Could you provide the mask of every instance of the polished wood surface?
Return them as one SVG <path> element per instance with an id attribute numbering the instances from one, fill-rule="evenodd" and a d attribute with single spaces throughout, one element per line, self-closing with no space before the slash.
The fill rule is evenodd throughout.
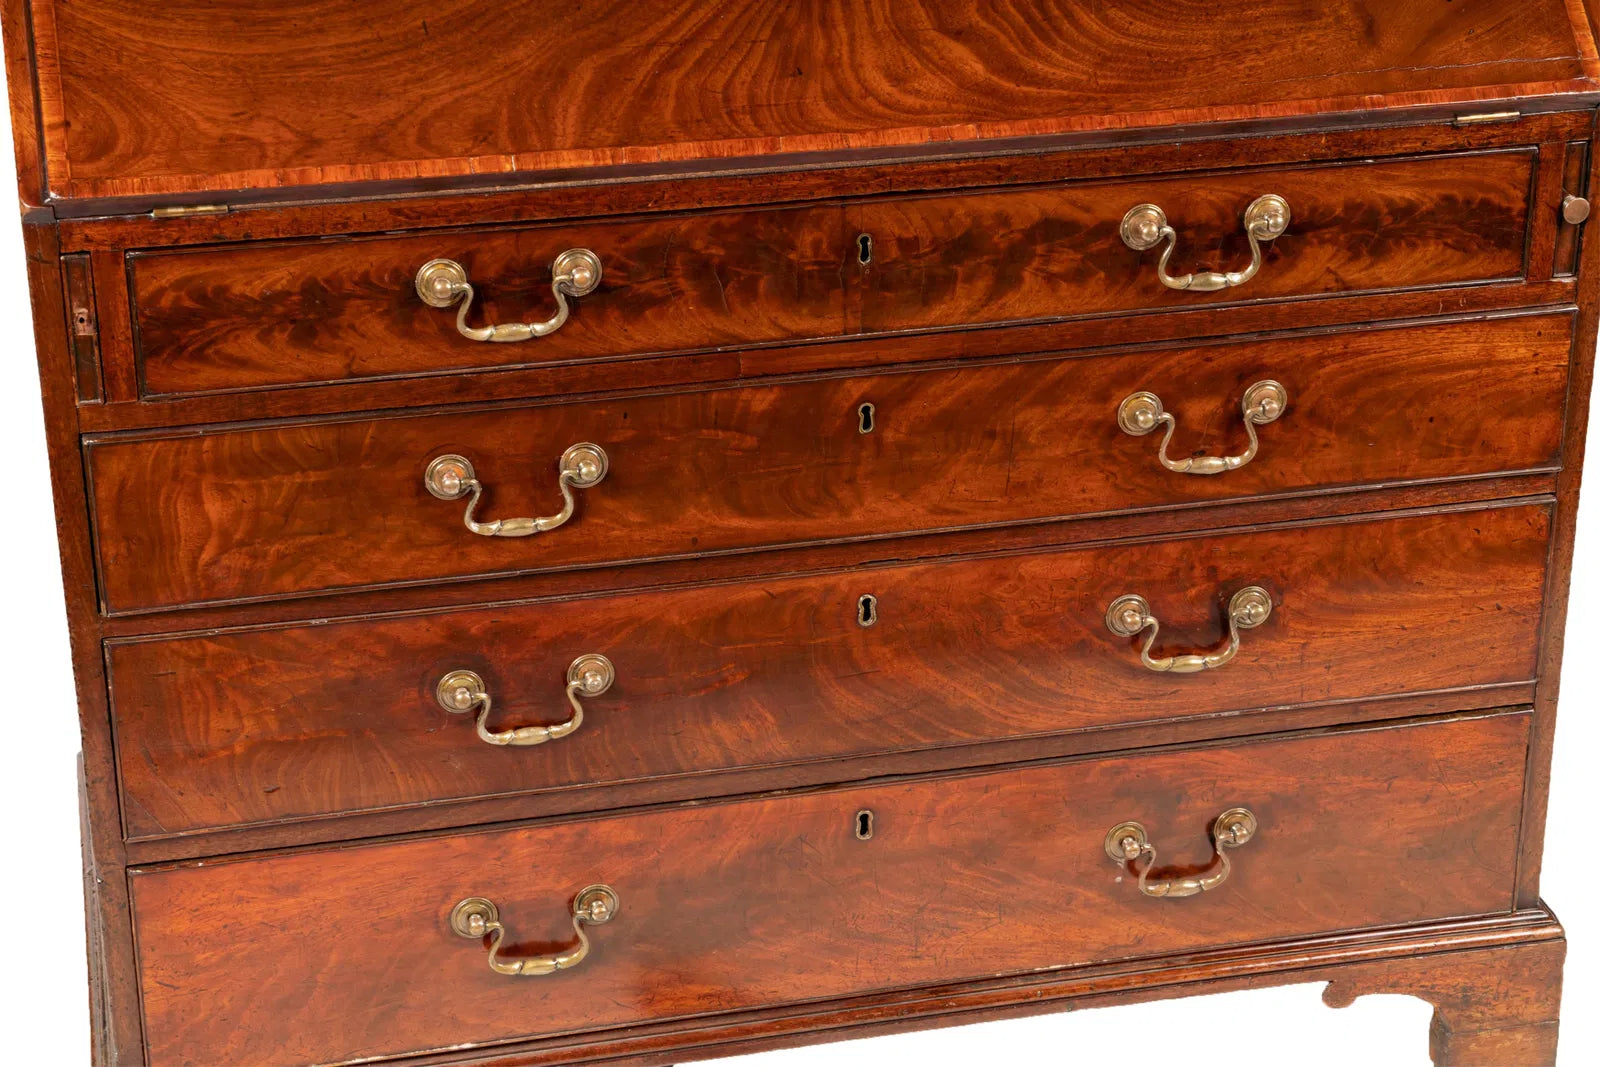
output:
<path id="1" fill-rule="evenodd" d="M 478 232 L 446 232 L 350 242 L 270 245 L 133 256 L 128 258 L 142 391 L 151 396 L 583 360 L 829 336 L 847 330 L 846 260 L 856 255 L 841 206 L 832 205 Z M 513 344 L 475 343 L 456 332 L 456 309 L 429 308 L 417 295 L 413 281 L 420 265 L 439 256 L 459 261 L 476 289 L 470 324 L 539 321 L 552 316 L 551 262 L 568 248 L 590 248 L 601 258 L 603 277 L 597 292 L 574 300 L 572 318 L 548 337 Z"/>
<path id="2" fill-rule="evenodd" d="M 133 873 L 132 880 L 148 1038 L 154 1063 L 324 1062 L 573 1031 L 1309 934 L 1510 909 L 1528 715 L 1519 714 L 1366 731 L 1334 733 L 656 811 L 632 815 Z M 615 921 L 592 929 L 593 953 L 579 968 L 553 977 L 513 979 L 490 972 L 483 947 L 450 933 L 446 915 L 459 898 L 477 895 L 496 900 L 517 950 L 534 953 L 569 940 L 572 894 L 598 880 L 615 887 L 622 905 Z M 1257 839 L 1231 853 L 1234 872 L 1220 888 L 1189 901 L 1147 899 L 1102 849 L 1107 829 L 1126 818 L 1144 822 L 1166 861 L 1192 871 L 1212 860 L 1206 827 L 1226 808 L 1247 804 L 1261 820 Z M 875 815 L 871 840 L 854 835 L 859 811 Z"/>
<path id="3" fill-rule="evenodd" d="M 646 1067 L 874 1033 L 1301 980 L 1432 1001 L 1437 1067 L 1552 1063 L 1563 933 L 1539 898 L 1543 828 L 1599 305 L 1600 245 L 1560 216 L 1563 198 L 1597 188 L 1595 21 L 1583 0 L 1173 4 L 1068 0 L 659 4 L 386 4 L 178 2 L 157 14 L 119 0 L 0 0 L 26 246 L 84 749 L 85 875 L 97 1067 L 303 1060 L 391 1040 L 412 1067 Z M 483 949 L 443 932 L 444 876 L 480 871 L 484 841 L 506 906 L 522 950 L 568 930 L 546 846 L 591 834 L 623 856 L 616 826 L 674 826 L 632 871 L 619 923 L 595 931 L 597 956 L 634 968 L 621 997 L 586 1001 L 583 972 L 490 994 L 471 1014 L 412 1007 L 451 967 L 484 984 Z M 1224 887 L 1195 901 L 1143 901 L 1098 852 L 1097 803 L 1136 798 L 1167 859 L 1191 869 L 1210 857 L 1200 802 L 1233 783 L 1257 790 L 1292 864 L 1259 838 Z M 434 668 L 465 647 L 494 688 L 500 726 L 562 704 L 529 695 L 596 638 L 615 643 L 621 679 L 566 748 L 492 751 L 431 701 Z M 469 256 L 485 322 L 549 312 L 548 237 L 612 240 L 607 280 L 559 335 L 520 347 L 459 340 L 450 313 L 403 305 L 419 256 Z M 1156 678 L 1089 610 L 1135 560 L 1171 653 L 1217 647 L 1230 565 L 1294 577 L 1226 669 L 1194 678 Z M 624 460 L 550 539 L 490 545 L 420 489 L 420 466 L 442 446 L 468 451 L 491 486 L 489 518 L 553 509 L 555 455 L 591 435 Z M 1266 190 L 1289 196 L 1295 219 L 1248 287 L 1220 294 L 1169 293 L 1114 233 L 1134 194 L 1163 204 L 1178 231 L 1175 272 L 1243 266 L 1239 211 Z M 1239 392 L 1263 376 L 1286 382 L 1291 401 L 1251 466 L 1211 480 L 1169 474 L 1112 420 L 1123 395 L 1152 388 L 1178 416 L 1175 455 L 1240 452 Z M 711 910 L 816 844 L 903 850 L 801 899 L 756 902 L 753 927 L 713 925 Z M 912 797 L 889 837 L 844 841 L 827 798 Z M 618 937 L 631 919 L 672 917 L 671 893 L 690 896 L 686 925 L 653 942 Z M 1004 939 L 1019 884 L 1099 905 L 1053 911 L 1037 893 L 1017 915 L 1034 938 Z M 719 974 L 745 999 L 699 1015 Z M 594 1012 L 527 1012 L 528 991 Z M 881 598 L 872 631 L 852 621 L 865 591 Z M 663 951 L 710 967 L 638 969 Z M 1382 598 L 1429 624 L 1382 616 Z"/>
<path id="4" fill-rule="evenodd" d="M 628 222 L 572 222 L 522 229 L 451 232 L 360 240 L 239 246 L 133 255 L 128 260 L 141 396 L 165 396 L 544 364 L 550 365 L 941 327 L 1072 318 L 1116 312 L 1430 287 L 1521 278 L 1525 272 L 1535 152 L 1533 148 L 1376 163 L 1264 170 L 753 211 L 679 215 Z M 430 308 L 417 297 L 413 280 L 419 266 L 438 256 L 460 261 L 477 291 L 472 324 L 542 320 L 554 312 L 549 264 L 566 248 L 591 248 L 604 265 L 599 290 L 576 301 L 571 321 L 548 337 L 516 344 L 484 344 L 458 335 L 455 311 Z M 1269 245 L 1261 274 L 1240 289 L 1211 294 L 1170 291 L 1154 275 L 1158 252 L 1135 253 L 1118 236 L 1123 213 L 1139 202 L 1160 203 L 1180 236 L 1172 270 L 1237 269 L 1251 261 L 1240 218 L 1249 203 L 1265 191 L 1285 196 L 1293 213 L 1289 232 Z"/>
<path id="5" fill-rule="evenodd" d="M 312 0 L 220 7 L 205 0 L 176 0 L 155 10 L 115 0 L 36 0 L 31 6 L 49 187 L 56 196 L 117 196 L 474 175 L 481 185 L 507 173 L 622 164 L 656 165 L 768 154 L 861 150 L 1213 121 L 1429 105 L 1474 110 L 1474 102 L 1538 92 L 1593 94 L 1596 46 L 1580 7 L 1565 0 L 1413 0 L 1403 5 L 1366 0 L 1237 0 L 1222 18 L 1211 4 L 1168 5 L 1158 20 L 1138 1 L 1016 0 L 999 6 L 970 0 L 811 0 L 774 7 L 759 0 L 676 0 L 655 5 L 443 0 L 424 9 L 391 0 L 349 4 Z"/>
<path id="6" fill-rule="evenodd" d="M 113 611 L 527 571 L 1219 500 L 1371 482 L 1388 484 L 1555 466 L 1570 341 L 1568 315 L 1548 315 L 1391 332 L 1352 333 L 1099 357 L 626 398 L 591 403 L 298 424 L 178 436 L 101 439 L 88 448 L 104 603 Z M 556 512 L 556 459 L 579 441 L 598 441 L 610 456 L 610 474 L 582 495 L 573 521 L 548 533 L 519 541 L 475 536 L 462 527 L 463 504 L 430 497 L 421 475 L 432 457 L 453 452 L 469 457 L 489 489 L 480 518 Z M 1216 478 L 1172 473 L 1158 463 L 1159 436 L 1132 438 L 1116 425 L 1119 402 L 1137 389 L 1155 390 L 1178 419 L 1175 455 L 1238 454 L 1245 448 L 1239 398 L 1261 378 L 1282 381 L 1290 402 L 1282 419 L 1261 428 L 1261 452 L 1253 463 Z M 872 432 L 862 434 L 860 407 L 874 404 Z"/>
<path id="7" fill-rule="evenodd" d="M 1055 553 L 977 559 L 581 600 L 114 643 L 108 649 L 126 828 L 135 838 L 444 801 L 1137 725 L 1156 743 L 1163 721 L 1531 680 L 1547 556 L 1548 509 L 1532 506 L 1312 526 Z M 615 662 L 618 681 L 608 693 L 586 700 L 585 724 L 572 736 L 534 748 L 498 749 L 478 740 L 470 716 L 446 713 L 434 700 L 439 678 L 463 667 L 481 674 L 494 701 L 493 729 L 563 721 L 571 712 L 563 694 L 568 663 L 593 651 Z M 1125 592 L 1144 595 L 1163 624 L 1156 654 L 1225 645 L 1227 598 L 1250 583 L 1270 590 L 1275 612 L 1264 626 L 1245 632 L 1237 659 L 1202 678 L 1154 674 L 1139 664 L 1137 645 L 1106 630 L 1105 608 Z M 860 625 L 858 600 L 875 597 L 873 625 Z M 1311 674 L 1285 668 L 1313 660 L 1338 666 Z"/>
<path id="8" fill-rule="evenodd" d="M 591 394 L 625 382 L 635 390 L 740 378 L 1101 347 L 1109 345 L 1369 323 L 1424 316 L 1485 314 L 1520 307 L 1575 304 L 1579 279 L 1559 274 L 1555 254 L 1559 234 L 1573 229 L 1560 221 L 1561 197 L 1585 190 L 1565 187 L 1566 161 L 1585 152 L 1593 124 L 1590 112 L 1558 112 L 1459 128 L 1446 123 L 1190 141 L 1177 144 L 1058 148 L 873 166 L 858 164 L 741 176 L 674 175 L 585 186 L 581 198 L 566 184 L 521 187 L 485 194 L 392 195 L 326 204 L 239 205 L 228 214 L 156 219 L 117 216 L 61 219 L 62 251 L 90 254 L 104 368 L 104 401 L 79 406 L 78 423 L 84 433 L 468 402 Z M 544 363 L 399 377 L 345 379 L 325 384 L 152 397 L 141 384 L 129 306 L 128 250 L 344 236 L 450 227 L 484 230 L 508 224 L 728 209 L 853 197 L 1080 183 L 1127 176 L 1314 164 L 1343 166 L 1354 160 L 1522 148 L 1539 153 L 1530 210 L 1526 278 L 1452 287 L 1446 291 L 1415 288 L 1297 300 L 1291 313 L 1279 299 L 1231 303 L 1201 298 L 1157 314 L 1058 318 L 966 329 L 842 335 L 832 340 L 590 361 Z"/>
<path id="9" fill-rule="evenodd" d="M 1443 967 L 1438 959 L 1416 959 L 1395 965 L 1374 976 L 1351 975 L 1330 981 L 1323 998 L 1332 1007 L 1346 1007 L 1364 993 L 1402 993 L 1420 997 L 1435 1006 L 1428 1045 L 1435 1067 L 1482 1065 L 1496 1067 L 1542 1067 L 1555 1063 L 1565 943 L 1551 941 L 1515 950 L 1474 954 L 1448 959 Z"/>
<path id="10" fill-rule="evenodd" d="M 852 213 L 855 228 L 873 236 L 873 262 L 864 273 L 861 319 L 864 330 L 919 329 L 1040 318 L 1438 286 L 1517 277 L 1524 274 L 1534 157 L 1525 151 L 1500 152 L 1291 170 L 1251 169 L 1222 174 L 1112 183 L 1089 190 L 1049 188 L 1014 194 L 979 193 L 876 201 Z M 1162 207 L 1178 237 L 1169 272 L 1242 270 L 1252 260 L 1241 217 L 1252 200 L 1269 192 L 1286 198 L 1292 215 L 1287 233 L 1265 245 L 1261 272 L 1242 286 L 1210 294 L 1170 290 L 1154 274 L 1163 247 L 1141 253 L 1127 247 L 1118 232 L 1125 212 L 1146 201 Z"/>

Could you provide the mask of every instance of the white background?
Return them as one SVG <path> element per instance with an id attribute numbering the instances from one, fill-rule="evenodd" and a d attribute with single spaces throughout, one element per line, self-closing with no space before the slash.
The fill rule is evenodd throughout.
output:
<path id="1" fill-rule="evenodd" d="M 0 507 L 0 598 L 0 690 L 10 695 L 0 706 L 7 743 L 0 758 L 0 812 L 4 833 L 0 887 L 0 1042 L 10 1063 L 34 1065 L 88 1063 L 87 1010 L 75 765 L 79 742 L 22 248 L 16 211 L 0 208 L 0 439 L 5 501 Z M 1320 1005 L 1320 986 L 1299 986 L 1080 1012 L 800 1049 L 724 1061 L 750 1067 L 875 1067 L 903 1062 L 938 1067 L 983 1063 L 999 1053 L 1008 1064 L 1190 1062 L 1246 1067 L 1277 1067 L 1289 1060 L 1308 1067 L 1424 1067 L 1430 1009 L 1420 1001 L 1394 996 L 1368 997 L 1338 1012 Z M 1570 942 L 1561 1048 L 1562 1064 L 1600 1063 L 1600 900 L 1596 899 L 1597 792 L 1591 775 L 1600 746 L 1595 655 L 1600 648 L 1600 526 L 1593 501 L 1580 517 L 1543 892 L 1567 926 Z M 10 133 L 0 112 L 0 149 L 9 159 Z"/>

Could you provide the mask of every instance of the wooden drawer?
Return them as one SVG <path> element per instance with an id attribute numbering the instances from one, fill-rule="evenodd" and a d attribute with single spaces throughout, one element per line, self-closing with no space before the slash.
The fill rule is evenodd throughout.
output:
<path id="1" fill-rule="evenodd" d="M 1511 909 L 1529 716 L 1515 713 L 1367 730 L 1340 731 L 677 808 L 609 817 L 130 872 L 146 1033 L 153 1065 L 322 1063 L 584 1031 L 1089 963 Z M 594 882 L 611 886 L 621 907 L 609 923 L 587 927 L 593 951 L 573 968 L 542 977 L 493 974 L 483 943 L 451 933 L 451 909 L 464 898 L 485 897 L 499 908 L 510 958 L 570 947 L 574 895 Z M 1128 819 L 1142 823 L 1163 864 L 1218 874 L 1207 830 L 1223 811 L 1243 806 L 1256 818 L 1254 838 L 1228 852 L 1232 873 L 1212 890 L 1191 899 L 1151 899 L 1106 851 L 1107 831 Z M 1180 874 L 1158 866 L 1154 880 Z"/>
<path id="2" fill-rule="evenodd" d="M 1082 183 L 803 207 L 699 214 L 135 254 L 128 259 L 141 388 L 152 397 L 651 355 L 956 326 L 1056 319 L 1231 302 L 1370 292 L 1514 279 L 1524 275 L 1536 153 L 1517 148 L 1379 161 Z M 421 266 L 439 256 L 459 262 L 476 291 L 468 320 L 473 326 L 547 319 L 556 313 L 551 266 L 563 252 L 587 248 L 600 258 L 598 289 L 573 300 L 570 320 L 547 336 L 514 344 L 478 343 L 457 333 L 455 310 L 425 306 L 413 282 Z M 1135 252 L 1119 234 L 1125 212 L 1144 201 L 1161 205 L 1176 233 L 1171 273 L 1242 269 L 1252 260 L 1241 217 L 1250 203 L 1266 192 L 1284 197 L 1292 214 L 1286 234 L 1265 245 L 1262 271 L 1241 287 L 1210 293 L 1167 289 L 1156 277 L 1157 251 Z"/>
<path id="3" fill-rule="evenodd" d="M 1550 521 L 1546 506 L 1512 506 L 916 565 L 615 596 L 110 643 L 108 658 L 127 833 L 157 837 L 239 825 L 763 767 L 1367 698 L 1513 684 L 1533 678 Z M 1127 592 L 1143 595 L 1163 625 L 1155 653 L 1226 645 L 1229 598 L 1251 584 L 1266 590 L 1274 605 L 1266 623 L 1241 633 L 1241 651 L 1226 667 L 1188 678 L 1143 668 L 1138 643 L 1107 630 L 1107 606 Z M 463 715 L 444 711 L 435 697 L 440 680 L 461 669 L 475 672 L 492 701 L 488 731 L 568 721 L 567 672 L 572 661 L 598 653 L 614 664 L 614 685 L 582 701 L 585 717 L 576 733 L 533 747 L 495 747 L 474 733 L 475 704 Z"/>
<path id="4" fill-rule="evenodd" d="M 113 612 L 433 581 L 1189 504 L 1375 483 L 1389 484 L 1554 468 L 1559 462 L 1572 317 L 1553 314 L 1111 354 L 542 405 L 92 438 L 86 446 L 103 603 Z M 605 480 L 578 494 L 575 518 L 559 529 L 521 540 L 476 536 L 463 528 L 464 501 L 438 501 L 424 488 L 424 473 L 436 456 L 465 455 L 487 487 L 480 520 L 557 512 L 558 456 L 578 442 L 597 442 L 610 457 Z M 1246 453 L 1241 400 L 1253 383 L 1281 382 L 1288 401 L 1282 418 L 1260 427 L 1261 450 L 1252 463 L 1214 478 L 1172 472 L 1158 462 L 1162 435 L 1131 436 L 1118 426 L 1119 407 L 1134 391 L 1152 390 L 1177 420 L 1170 459 Z"/>

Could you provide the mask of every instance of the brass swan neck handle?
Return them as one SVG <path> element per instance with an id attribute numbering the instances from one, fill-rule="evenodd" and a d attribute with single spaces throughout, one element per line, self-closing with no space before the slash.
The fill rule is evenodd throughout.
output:
<path id="1" fill-rule="evenodd" d="M 584 721 L 584 709 L 579 697 L 596 697 L 609 690 L 615 679 L 615 668 L 606 656 L 591 653 L 580 656 L 568 667 L 566 693 L 573 712 L 565 722 L 547 726 L 526 726 L 492 732 L 486 724 L 493 704 L 482 677 L 472 671 L 463 669 L 450 671 L 441 678 L 436 688 L 436 700 L 448 713 L 459 714 L 477 709 L 476 730 L 478 737 L 487 744 L 505 747 L 528 747 L 567 737 L 579 729 Z"/>
<path id="2" fill-rule="evenodd" d="M 1154 657 L 1150 654 L 1159 633 L 1160 624 L 1144 597 L 1134 594 L 1126 594 L 1115 599 L 1108 608 L 1105 617 L 1107 628 L 1119 637 L 1132 637 L 1147 629 L 1148 636 L 1140 650 L 1140 662 L 1150 671 L 1180 674 L 1196 673 L 1224 666 L 1235 658 L 1241 645 L 1240 631 L 1259 626 L 1270 617 L 1272 610 L 1271 596 L 1260 586 L 1249 586 L 1235 593 L 1228 604 L 1229 642 L 1223 649 L 1209 653 Z"/>
<path id="3" fill-rule="evenodd" d="M 1195 292 L 1212 292 L 1242 285 L 1254 277 L 1261 268 L 1263 257 L 1262 242 L 1275 240 L 1286 232 L 1291 218 L 1290 207 L 1284 198 L 1275 194 L 1266 194 L 1253 201 L 1246 209 L 1243 219 L 1252 257 L 1249 265 L 1241 271 L 1225 272 L 1206 271 L 1174 277 L 1168 273 L 1168 265 L 1177 244 L 1177 235 L 1162 207 L 1148 203 L 1136 205 L 1127 212 L 1121 224 L 1120 233 L 1125 244 L 1136 251 L 1145 251 L 1165 241 L 1166 246 L 1157 265 L 1157 275 L 1162 284 L 1171 289 Z"/>
<path id="4" fill-rule="evenodd" d="M 594 252 L 582 248 L 566 250 L 552 264 L 552 290 L 557 306 L 556 313 L 545 321 L 529 323 L 506 323 L 473 328 L 466 323 L 475 294 L 464 267 L 456 261 L 442 258 L 430 260 L 419 267 L 414 284 L 419 298 L 430 307 L 447 308 L 459 302 L 456 324 L 458 332 L 467 339 L 480 342 L 520 342 L 549 335 L 564 326 L 570 317 L 571 308 L 568 299 L 586 296 L 594 292 L 600 284 L 602 273 L 601 261 Z"/>
<path id="5" fill-rule="evenodd" d="M 1149 391 L 1136 392 L 1125 398 L 1118 407 L 1117 420 L 1119 427 L 1130 436 L 1143 437 L 1163 425 L 1167 427 L 1157 456 L 1166 469 L 1177 473 L 1197 475 L 1213 475 L 1237 469 L 1250 463 L 1258 455 L 1259 443 L 1256 427 L 1274 422 L 1283 414 L 1288 402 L 1287 391 L 1279 382 L 1270 379 L 1256 382 L 1246 389 L 1241 400 L 1241 410 L 1249 444 L 1244 453 L 1232 456 L 1196 456 L 1175 460 L 1168 457 L 1168 449 L 1176 429 L 1176 418 L 1165 409 L 1159 396 Z"/>
<path id="6" fill-rule="evenodd" d="M 1197 874 L 1151 879 L 1156 867 L 1157 851 L 1144 826 L 1135 821 L 1120 823 L 1108 832 L 1104 844 L 1106 852 L 1113 861 L 1131 868 L 1137 863 L 1138 887 L 1143 896 L 1157 898 L 1181 898 L 1194 896 L 1216 888 L 1227 880 L 1232 870 L 1227 850 L 1238 848 L 1252 840 L 1258 829 L 1258 820 L 1250 810 L 1241 807 L 1227 810 L 1215 819 L 1210 830 L 1216 858 L 1205 870 Z"/>
<path id="7" fill-rule="evenodd" d="M 481 897 L 468 897 L 458 902 L 452 909 L 449 920 L 452 930 L 463 938 L 479 940 L 489 936 L 488 965 L 497 974 L 513 976 L 541 976 L 576 967 L 590 955 L 591 944 L 584 927 L 588 925 L 603 925 L 615 918 L 621 906 L 616 892 L 609 886 L 597 884 L 581 890 L 574 899 L 571 908 L 573 928 L 578 940 L 576 945 L 552 954 L 514 959 L 503 959 L 499 954 L 506 933 L 497 906 L 492 900 Z"/>
<path id="8" fill-rule="evenodd" d="M 573 517 L 576 503 L 572 488 L 587 489 L 599 484 L 606 476 L 609 468 L 608 456 L 599 445 L 586 442 L 569 446 L 560 459 L 557 485 L 563 499 L 563 508 L 554 515 L 530 518 L 512 518 L 483 522 L 475 517 L 485 485 L 477 479 L 472 463 L 463 456 L 452 454 L 438 456 L 429 463 L 424 474 L 425 487 L 435 498 L 451 501 L 470 496 L 464 515 L 464 524 L 469 531 L 482 536 L 523 537 L 550 531 L 563 525 Z"/>

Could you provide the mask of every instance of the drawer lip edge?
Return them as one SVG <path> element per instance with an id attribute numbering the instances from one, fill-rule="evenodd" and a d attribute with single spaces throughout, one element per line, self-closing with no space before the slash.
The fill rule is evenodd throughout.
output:
<path id="1" fill-rule="evenodd" d="M 491 830 L 501 825 L 598 818 L 621 811 L 689 804 L 717 804 L 780 792 L 813 791 L 859 782 L 889 781 L 981 773 L 1007 767 L 1110 758 L 1128 753 L 1225 745 L 1331 729 L 1370 730 L 1424 720 L 1474 718 L 1519 714 L 1531 709 L 1538 681 L 1530 678 L 1445 689 L 1369 695 L 1263 708 L 1236 709 L 1172 718 L 938 744 L 842 756 L 819 756 L 774 763 L 748 764 L 668 774 L 410 802 L 316 814 L 188 828 L 177 831 L 127 834 L 122 838 L 136 856 L 140 848 L 181 849 L 188 843 L 202 846 L 180 858 L 145 861 L 130 857 L 130 868 L 186 863 L 218 852 L 204 845 L 234 835 L 291 833 L 308 829 L 418 813 L 469 809 L 475 805 L 511 805 L 539 798 L 566 797 L 587 792 L 603 798 L 624 790 L 662 784 L 716 782 L 722 779 L 776 775 L 802 768 L 871 765 L 932 752 L 989 752 L 997 747 L 1144 730 L 1160 732 L 1212 722 L 1249 723 L 1254 715 L 1306 713 L 1501 692 L 1512 698 L 1502 703 L 1492 700 L 1463 710 L 1358 719 L 1333 725 L 1289 726 L 1258 733 L 1223 734 L 1197 739 L 1093 747 L 1039 758 L 963 764 L 915 772 L 893 772 L 819 781 L 812 784 L 703 793 L 666 800 L 608 807 L 606 801 L 566 811 L 522 817 L 475 819 L 456 824 L 382 832 L 382 838 Z M 358 828 L 353 834 L 270 847 L 265 852 L 364 841 Z M 126 807 L 120 759 L 117 764 L 117 787 Z M 224 847 L 221 854 L 262 851 Z"/>
<path id="2" fill-rule="evenodd" d="M 1532 703 L 1513 704 L 1438 714 L 1414 715 L 1393 719 L 1282 729 L 1260 733 L 1164 743 L 1146 747 L 1064 755 L 975 766 L 893 774 L 792 788 L 773 788 L 711 798 L 694 798 L 491 822 L 462 827 L 441 827 L 412 832 L 392 832 L 348 840 L 336 840 L 141 863 L 129 862 L 125 870 L 129 878 L 157 876 L 163 872 L 252 862 L 282 856 L 334 853 L 353 847 L 491 834 L 577 822 L 597 822 L 657 811 L 760 803 L 774 799 L 853 789 L 885 788 L 930 781 L 948 781 L 1006 774 L 1010 772 L 1090 764 L 1139 754 L 1182 753 L 1300 741 L 1331 735 L 1374 734 L 1427 726 L 1446 726 L 1485 721 L 1523 719 L 1525 736 L 1530 736 L 1536 710 Z"/>

